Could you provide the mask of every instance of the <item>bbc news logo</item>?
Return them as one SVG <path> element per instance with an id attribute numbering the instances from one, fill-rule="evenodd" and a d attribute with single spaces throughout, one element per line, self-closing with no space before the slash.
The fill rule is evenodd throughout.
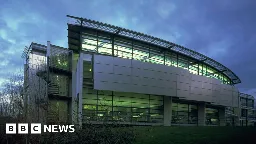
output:
<path id="1" fill-rule="evenodd" d="M 58 132 L 69 132 L 71 133 L 75 131 L 74 125 L 45 125 L 41 125 L 41 123 L 31 123 L 30 126 L 30 133 L 33 134 L 42 134 L 42 129 L 44 133 L 49 132 L 57 133 Z M 15 133 L 22 134 L 28 134 L 29 132 L 29 124 L 27 123 L 17 123 L 19 124 L 13 123 L 6 123 L 6 134 L 17 134 Z M 42 127 L 43 126 L 43 130 Z"/>

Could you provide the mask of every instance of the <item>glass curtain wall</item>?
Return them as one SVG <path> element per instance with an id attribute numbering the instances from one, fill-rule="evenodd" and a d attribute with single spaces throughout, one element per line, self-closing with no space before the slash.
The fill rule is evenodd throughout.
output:
<path id="1" fill-rule="evenodd" d="M 205 113 L 206 111 L 206 125 L 219 125 L 219 110 L 214 108 L 206 108 Z"/>
<path id="2" fill-rule="evenodd" d="M 254 106 L 254 100 L 250 99 L 248 99 L 248 101 L 247 106 L 253 108 Z"/>
<path id="3" fill-rule="evenodd" d="M 163 123 L 163 96 L 148 95 L 144 94 L 128 93 L 117 92 L 107 91 L 102 91 L 94 90 L 90 88 L 83 88 L 83 120 L 102 121 L 109 121 L 132 122 L 156 123 Z"/>
<path id="4" fill-rule="evenodd" d="M 242 97 L 240 97 L 241 106 L 247 106 L 247 99 Z"/>
<path id="5" fill-rule="evenodd" d="M 213 78 L 218 79 L 225 84 L 232 84 L 228 77 L 223 74 L 218 72 L 214 69 L 200 62 L 197 62 L 185 56 L 177 54 L 177 53 L 169 51 L 163 51 L 163 48 L 158 47 L 153 45 L 145 44 L 130 40 L 119 37 L 113 37 L 113 35 L 109 35 L 105 33 L 95 32 L 96 31 L 82 32 L 82 50 L 85 51 L 107 55 L 111 55 L 114 56 L 129 59 L 133 59 L 145 62 L 160 64 L 171 66 L 178 67 L 188 70 L 189 72 L 197 75 L 201 75 Z"/>
<path id="6" fill-rule="evenodd" d="M 197 124 L 198 118 L 198 109 L 197 105 L 188 104 L 180 103 L 172 103 L 172 124 Z"/>
<path id="7" fill-rule="evenodd" d="M 234 126 L 235 124 L 235 117 L 236 113 L 235 112 L 235 108 L 231 107 L 227 107 L 225 111 L 226 123 L 227 126 Z"/>
<path id="8" fill-rule="evenodd" d="M 254 117 L 254 110 L 252 109 L 248 109 L 248 117 Z"/>

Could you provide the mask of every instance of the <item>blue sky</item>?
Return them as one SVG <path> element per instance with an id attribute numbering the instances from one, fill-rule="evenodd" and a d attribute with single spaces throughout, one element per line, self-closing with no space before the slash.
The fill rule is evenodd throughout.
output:
<path id="1" fill-rule="evenodd" d="M 204 54 L 222 63 L 236 73 L 242 79 L 242 84 L 237 85 L 240 91 L 252 94 L 256 94 L 256 19 L 256 0 L 71 0 L 1 0 L 0 11 L 0 84 L 11 74 L 22 70 L 23 61 L 21 57 L 21 54 L 25 46 L 29 46 L 31 42 L 41 43 L 46 45 L 46 41 L 50 40 L 52 44 L 67 47 L 67 14 L 96 20 L 123 27 L 151 35 L 162 38 L 169 41 L 177 43 Z"/>

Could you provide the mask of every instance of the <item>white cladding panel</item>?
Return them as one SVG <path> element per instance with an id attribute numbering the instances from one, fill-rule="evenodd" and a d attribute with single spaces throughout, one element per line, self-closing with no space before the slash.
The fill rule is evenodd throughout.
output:
<path id="1" fill-rule="evenodd" d="M 149 94 L 163 95 L 168 96 L 175 96 L 179 97 L 183 99 L 209 102 L 216 105 L 232 106 L 237 107 L 238 105 L 238 91 L 235 87 L 228 85 L 221 84 L 219 80 L 214 79 L 203 76 L 191 74 L 189 71 L 184 69 L 175 67 L 149 63 L 133 60 L 119 58 L 115 57 L 98 55 L 94 55 L 94 88 L 100 90 L 108 90 L 125 92 L 129 92 Z"/>

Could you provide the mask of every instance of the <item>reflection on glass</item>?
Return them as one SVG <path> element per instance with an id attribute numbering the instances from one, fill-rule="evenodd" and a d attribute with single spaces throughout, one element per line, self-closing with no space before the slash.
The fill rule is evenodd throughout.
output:
<path id="1" fill-rule="evenodd" d="M 197 124 L 198 114 L 197 105 L 186 104 L 178 103 L 172 103 L 172 124 Z"/>
<path id="2" fill-rule="evenodd" d="M 219 125 L 219 113 L 218 109 L 210 108 L 206 108 L 206 125 Z"/>
<path id="3" fill-rule="evenodd" d="M 228 77 L 221 73 L 219 73 L 214 69 L 204 64 L 198 64 L 193 60 L 184 56 L 173 53 L 168 51 L 164 52 L 158 47 L 133 41 L 126 39 L 116 37 L 112 40 L 111 35 L 100 33 L 97 34 L 92 32 L 84 32 L 82 35 L 82 50 L 92 52 L 99 53 L 107 55 L 112 55 L 118 57 L 129 59 L 133 59 L 145 62 L 168 65 L 169 66 L 179 67 L 187 70 L 193 74 L 201 75 L 221 80 L 225 84 L 229 84 L 231 83 Z"/>
<path id="4" fill-rule="evenodd" d="M 96 120 L 103 121 L 101 120 L 114 121 L 128 122 L 159 123 L 163 123 L 163 96 L 148 95 L 144 94 L 128 93 L 117 92 L 105 91 L 101 91 L 93 90 L 89 88 L 83 88 L 83 112 L 84 120 Z"/>

